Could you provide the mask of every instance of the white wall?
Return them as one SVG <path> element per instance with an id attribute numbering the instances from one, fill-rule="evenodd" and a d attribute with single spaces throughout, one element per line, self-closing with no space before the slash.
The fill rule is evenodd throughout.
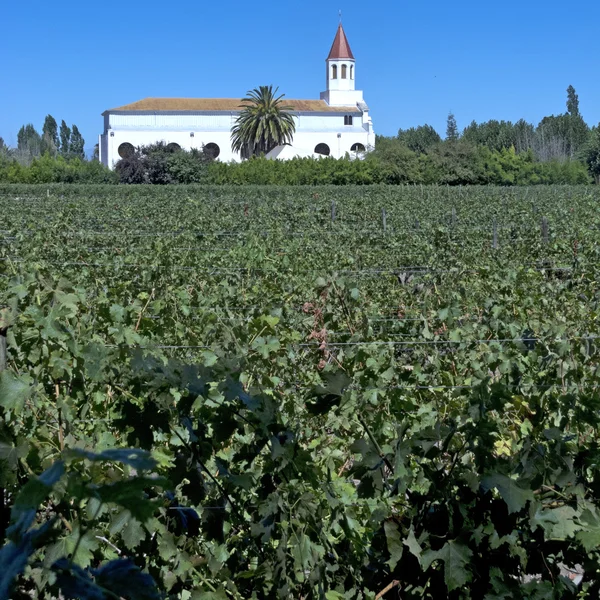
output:
<path id="1" fill-rule="evenodd" d="M 202 149 L 205 144 L 216 143 L 220 149 L 218 160 L 226 162 L 240 160 L 240 156 L 231 150 L 231 128 L 237 115 L 228 113 L 214 114 L 110 114 L 105 126 L 110 127 L 100 138 L 100 157 L 102 162 L 112 169 L 119 158 L 118 149 L 121 144 L 127 142 L 137 147 L 159 142 L 176 143 L 183 149 L 189 150 L 193 148 Z M 360 113 L 353 113 L 353 126 L 344 125 L 344 113 L 303 114 L 295 115 L 297 128 L 292 147 L 284 147 L 277 152 L 277 158 L 286 159 L 296 156 L 312 156 L 318 143 L 326 143 L 330 149 L 330 156 L 337 158 L 343 157 L 355 143 L 361 143 L 367 148 L 374 145 L 374 135 Z"/>
<path id="2" fill-rule="evenodd" d="M 162 141 L 166 143 L 177 143 L 182 149 L 189 150 L 194 148 L 202 149 L 205 144 L 216 143 L 220 149 L 219 160 L 227 162 L 233 160 L 239 160 L 239 155 L 233 153 L 231 149 L 230 131 L 194 132 L 194 137 L 190 136 L 190 130 L 159 130 L 111 129 L 107 137 L 107 164 L 111 169 L 119 159 L 118 149 L 121 144 L 127 142 L 132 144 L 135 148 L 156 143 Z"/>
<path id="3" fill-rule="evenodd" d="M 355 90 L 355 80 L 356 76 L 355 69 L 355 61 L 351 59 L 330 59 L 326 61 L 327 67 L 327 90 L 337 90 L 346 91 Z M 346 66 L 346 77 L 342 78 L 342 67 Z M 337 67 L 336 78 L 333 78 L 333 67 Z M 351 66 L 352 68 L 352 78 L 350 77 L 351 73 Z"/>

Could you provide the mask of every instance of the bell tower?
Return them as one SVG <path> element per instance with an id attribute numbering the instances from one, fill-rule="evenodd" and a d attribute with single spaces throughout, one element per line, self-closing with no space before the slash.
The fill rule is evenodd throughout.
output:
<path id="1" fill-rule="evenodd" d="M 326 61 L 326 91 L 321 93 L 320 97 L 332 106 L 352 106 L 363 100 L 362 92 L 355 89 L 356 66 L 355 59 L 350 47 L 345 33 L 342 24 L 340 23 L 330 51 Z"/>

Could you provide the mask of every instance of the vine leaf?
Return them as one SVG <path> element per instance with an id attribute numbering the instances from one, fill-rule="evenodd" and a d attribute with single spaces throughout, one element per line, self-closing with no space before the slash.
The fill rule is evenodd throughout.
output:
<path id="1" fill-rule="evenodd" d="M 540 522 L 543 518 L 543 525 L 547 534 L 546 539 L 563 540 L 573 537 L 580 528 L 573 520 L 579 515 L 571 506 L 563 506 L 545 511 L 539 512 L 535 515 L 540 515 Z"/>
<path id="2" fill-rule="evenodd" d="M 306 403 L 307 409 L 313 414 L 323 414 L 331 410 L 334 406 L 338 406 L 345 390 L 353 380 L 341 371 L 333 373 L 326 373 L 322 375 L 323 385 L 317 386 L 313 388 L 310 393 L 310 397 Z"/>
<path id="3" fill-rule="evenodd" d="M 3 371 L 0 375 L 0 404 L 5 410 L 9 410 L 15 412 L 22 412 L 25 402 L 31 394 L 32 390 L 31 386 L 21 378 L 17 377 L 9 371 Z"/>
<path id="4" fill-rule="evenodd" d="M 12 510 L 11 519 L 13 523 L 7 532 L 12 539 L 24 534 L 27 529 L 33 524 L 38 506 L 44 501 L 65 472 L 65 464 L 61 461 L 57 461 L 38 477 L 32 477 L 25 485 L 19 493 L 16 499 Z"/>
<path id="5" fill-rule="evenodd" d="M 228 597 L 225 591 L 220 587 L 217 591 L 196 591 L 192 593 L 191 600 L 228 600 Z"/>
<path id="6" fill-rule="evenodd" d="M 146 535 L 141 523 L 136 519 L 132 517 L 127 524 L 122 532 L 123 541 L 126 547 L 132 552 L 145 537 Z"/>
<path id="7" fill-rule="evenodd" d="M 62 558 L 53 565 L 53 570 L 57 571 L 57 584 L 65 598 L 81 600 L 109 600 L 116 597 L 120 597 L 129 600 L 159 600 L 161 596 L 152 577 L 144 572 L 130 559 L 119 559 L 111 561 L 97 569 L 91 570 L 86 570 L 76 565 L 71 565 L 67 559 Z"/>
<path id="8" fill-rule="evenodd" d="M 96 582 L 99 586 L 114 593 L 115 596 L 119 596 L 127 598 L 131 600 L 157 600 L 161 597 L 157 589 L 153 579 L 148 573 L 143 573 L 139 567 L 134 563 L 132 559 L 117 559 L 109 562 L 97 569 L 93 571 Z"/>
<path id="9" fill-rule="evenodd" d="M 53 521 L 49 521 L 38 528 L 32 529 L 24 533 L 17 542 L 11 541 L 3 546 L 0 550 L 0 598 L 9 598 L 11 589 L 16 578 L 23 573 L 28 563 L 30 557 L 38 546 L 51 537 L 54 523 Z"/>
<path id="10" fill-rule="evenodd" d="M 533 492 L 522 488 L 512 479 L 504 475 L 496 473 L 483 478 L 481 482 L 482 488 L 486 491 L 492 488 L 496 488 L 507 505 L 509 514 L 522 510 L 528 501 L 533 499 Z"/>
<path id="11" fill-rule="evenodd" d="M 387 543 L 387 547 L 390 554 L 390 558 L 387 563 L 392 571 L 394 569 L 401 558 L 403 551 L 403 544 L 402 544 L 400 531 L 397 523 L 393 521 L 386 521 L 384 524 L 384 529 Z"/>
<path id="12" fill-rule="evenodd" d="M 471 550 L 465 545 L 455 540 L 448 542 L 438 551 L 426 551 L 422 556 L 423 569 L 427 570 L 433 561 L 440 560 L 444 562 L 444 578 L 449 592 L 467 583 L 472 578 L 471 574 L 466 567 L 472 555 Z"/>
<path id="13" fill-rule="evenodd" d="M 589 552 L 600 547 L 600 519 L 595 509 L 585 509 L 581 516 L 581 520 L 585 527 L 579 531 L 576 536 L 577 538 L 582 544 L 587 552 Z"/>
<path id="14" fill-rule="evenodd" d="M 420 563 L 421 561 L 422 548 L 420 545 L 415 536 L 413 527 L 411 526 L 407 538 L 402 542 L 416 558 Z"/>

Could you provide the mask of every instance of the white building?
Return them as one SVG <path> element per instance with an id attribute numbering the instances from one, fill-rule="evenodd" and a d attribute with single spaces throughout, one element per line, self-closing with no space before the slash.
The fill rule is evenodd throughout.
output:
<path id="1" fill-rule="evenodd" d="M 240 156 L 231 149 L 231 130 L 242 108 L 239 99 L 146 98 L 142 100 L 104 112 L 104 133 L 99 136 L 100 161 L 112 168 L 119 159 L 133 152 L 134 148 L 162 141 L 189 150 L 193 148 L 202 149 L 223 161 L 240 161 Z M 292 109 L 296 127 L 292 145 L 279 146 L 270 153 L 270 157 L 284 159 L 300 156 L 327 155 L 338 158 L 374 147 L 375 137 L 368 106 L 364 101 L 362 91 L 355 90 L 356 63 L 341 23 L 327 59 L 326 90 L 320 94 L 320 100 L 290 100 L 284 97 L 283 102 Z"/>

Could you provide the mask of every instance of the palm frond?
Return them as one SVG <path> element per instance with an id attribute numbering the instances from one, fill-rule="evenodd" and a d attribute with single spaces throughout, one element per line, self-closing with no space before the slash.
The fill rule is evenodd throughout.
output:
<path id="1" fill-rule="evenodd" d="M 270 85 L 248 90 L 246 97 L 241 100 L 241 111 L 232 129 L 231 136 L 233 150 L 240 153 L 243 158 L 266 154 L 278 146 L 292 143 L 295 127 L 294 117 L 290 112 L 294 108 L 283 104 L 284 94 L 277 96 L 278 89 Z"/>

